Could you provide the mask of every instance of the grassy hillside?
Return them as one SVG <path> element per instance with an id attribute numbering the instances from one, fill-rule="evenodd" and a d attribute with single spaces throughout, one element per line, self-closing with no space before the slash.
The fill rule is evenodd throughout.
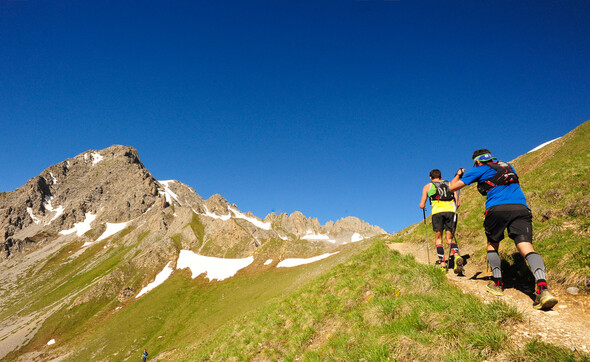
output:
<path id="1" fill-rule="evenodd" d="M 85 303 L 77 304 L 67 301 L 45 321 L 39 330 L 27 345 L 7 356 L 9 360 L 29 352 L 44 351 L 45 358 L 67 355 L 66 360 L 124 360 L 148 346 L 152 354 L 170 349 L 189 345 L 214 331 L 229 321 L 258 308 L 274 298 L 281 297 L 366 249 L 370 242 L 345 245 L 340 253 L 322 261 L 295 268 L 277 268 L 257 262 L 228 280 L 210 282 L 202 276 L 192 280 L 189 270 L 175 271 L 165 283 L 139 299 L 133 298 L 121 302 L 115 297 L 101 297 Z M 75 262 L 63 263 L 63 259 L 71 253 L 73 246 L 69 245 L 57 254 L 31 279 L 23 278 L 21 296 L 26 296 L 8 310 L 3 310 L 2 314 L 37 310 L 61 300 L 69 293 L 76 292 L 117 266 L 122 258 L 133 246 L 116 248 L 100 257 L 96 255 L 103 247 L 101 242 L 87 249 Z M 35 284 L 31 282 L 45 274 L 44 282 Z M 87 267 L 91 257 L 97 258 L 91 268 Z M 56 344 L 48 348 L 47 342 L 55 338 Z M 138 273 L 132 269 L 128 269 L 125 273 Z"/>
<path id="2" fill-rule="evenodd" d="M 415 263 L 413 257 L 390 251 L 383 242 L 377 241 L 367 250 L 312 281 L 300 290 L 265 305 L 225 325 L 217 331 L 201 338 L 186 346 L 168 351 L 163 360 L 177 361 L 210 360 L 218 361 L 237 360 L 313 360 L 362 360 L 371 361 L 394 360 L 446 360 L 450 361 L 503 360 L 588 360 L 587 356 L 576 354 L 566 349 L 544 344 L 534 339 L 522 347 L 518 347 L 510 337 L 507 327 L 521 321 L 522 317 L 515 309 L 500 301 L 485 305 L 473 296 L 461 293 L 456 287 L 450 285 L 442 272 L 436 268 Z"/>
<path id="3" fill-rule="evenodd" d="M 548 275 L 552 282 L 578 285 L 586 288 L 590 287 L 590 121 L 587 121 L 565 136 L 541 149 L 521 156 L 511 162 L 519 175 L 529 206 L 533 212 L 534 242 L 535 249 L 544 257 Z M 485 250 L 486 240 L 482 225 L 485 199 L 477 192 L 475 184 L 461 190 L 462 205 L 459 211 L 459 220 L 457 236 L 460 245 L 471 245 L 476 249 L 474 259 L 485 265 Z M 424 227 L 422 223 L 417 223 L 401 231 L 394 237 L 394 241 L 411 241 L 424 244 Z M 518 258 L 513 255 L 516 251 L 512 241 L 507 238 L 501 243 L 501 255 L 510 265 Z M 429 217 L 427 221 L 428 225 L 428 236 L 432 247 L 434 238 Z M 492 152 L 501 153 L 497 149 Z"/>

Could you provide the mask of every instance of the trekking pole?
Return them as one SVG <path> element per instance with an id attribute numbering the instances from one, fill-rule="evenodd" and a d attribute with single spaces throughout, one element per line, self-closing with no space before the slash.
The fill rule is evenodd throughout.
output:
<path id="1" fill-rule="evenodd" d="M 459 209 L 458 203 L 459 205 L 460 190 L 457 190 L 457 204 L 455 209 L 454 222 L 453 238 L 456 244 L 457 243 L 458 245 L 456 238 L 456 232 L 458 224 L 458 207 Z"/>
<path id="2" fill-rule="evenodd" d="M 425 208 L 423 208 L 423 217 L 425 229 L 425 230 L 426 248 L 428 264 L 430 264 L 429 251 L 428 239 L 427 234 L 426 217 L 425 212 Z"/>

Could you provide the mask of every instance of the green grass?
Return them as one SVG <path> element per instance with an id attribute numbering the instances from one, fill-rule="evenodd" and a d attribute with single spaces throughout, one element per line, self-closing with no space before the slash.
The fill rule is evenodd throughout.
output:
<path id="1" fill-rule="evenodd" d="M 193 212 L 192 217 L 190 224 L 189 224 L 194 233 L 198 240 L 202 243 L 204 239 L 204 235 L 205 233 L 203 224 L 201 223 L 199 215 Z"/>
<path id="2" fill-rule="evenodd" d="M 188 270 L 176 271 L 165 283 L 139 299 L 132 298 L 122 303 L 115 298 L 98 298 L 75 307 L 64 307 L 45 322 L 33 340 L 17 353 L 43 348 L 49 339 L 55 338 L 61 346 L 67 345 L 69 350 L 74 351 L 68 360 L 116 360 L 125 358 L 128 352 L 141 350 L 147 346 L 152 355 L 173 348 L 187 346 L 193 343 L 196 338 L 210 334 L 229 321 L 257 308 L 275 298 L 283 296 L 353 255 L 362 251 L 365 247 L 361 243 L 355 248 L 349 248 L 327 260 L 298 268 L 267 268 L 246 270 L 231 278 L 220 282 L 210 282 L 202 277 L 191 279 Z"/>
<path id="3" fill-rule="evenodd" d="M 519 175 L 522 188 L 527 198 L 527 202 L 533 213 L 534 246 L 544 259 L 550 281 L 570 285 L 577 285 L 583 288 L 590 288 L 590 252 L 588 246 L 590 235 L 590 222 L 588 218 L 590 209 L 590 124 L 588 120 L 567 135 L 537 151 L 523 155 L 511 162 Z M 473 185 L 461 190 L 461 206 L 458 213 L 459 220 L 457 234 L 459 246 L 469 244 L 477 246 L 472 260 L 485 265 L 486 259 L 485 247 L 486 240 L 482 225 L 485 200 Z M 419 222 L 397 233 L 393 241 L 409 241 L 424 244 L 425 236 L 423 223 Z M 500 247 L 507 249 L 504 255 L 510 255 L 514 243 L 506 236 Z M 428 237 L 432 246 L 434 239 L 430 217 L 427 220 Z"/>
<path id="4" fill-rule="evenodd" d="M 301 290 L 264 306 L 226 325 L 217 332 L 171 353 L 166 360 L 249 360 L 253 359 L 272 360 L 385 360 L 389 359 L 422 360 L 481 360 L 506 357 L 510 353 L 524 353 L 511 343 L 504 326 L 519 322 L 522 316 L 513 308 L 501 302 L 484 305 L 472 296 L 463 294 L 447 282 L 443 274 L 434 267 L 419 265 L 412 257 L 389 251 L 381 242 L 377 242 L 366 251 L 311 282 Z"/>

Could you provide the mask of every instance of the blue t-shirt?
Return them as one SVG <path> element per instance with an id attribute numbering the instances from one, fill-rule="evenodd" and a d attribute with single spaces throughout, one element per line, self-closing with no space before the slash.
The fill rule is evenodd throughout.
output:
<path id="1" fill-rule="evenodd" d="M 487 209 L 493 206 L 505 204 L 520 204 L 524 205 L 528 208 L 525 196 L 519 184 L 515 183 L 505 185 L 499 185 L 493 188 L 487 193 L 486 208 Z M 473 168 L 465 173 L 461 180 L 467 185 L 477 182 L 488 180 L 496 174 L 496 170 L 486 165 L 482 165 Z M 515 169 L 511 166 L 513 170 Z"/>

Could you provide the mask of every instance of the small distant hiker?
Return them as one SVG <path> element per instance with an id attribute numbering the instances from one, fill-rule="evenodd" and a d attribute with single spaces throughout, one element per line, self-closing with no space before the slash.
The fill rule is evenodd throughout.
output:
<path id="1" fill-rule="evenodd" d="M 441 268 L 447 269 L 449 261 L 445 259 L 445 254 L 443 244 L 443 231 L 447 230 L 445 236 L 446 242 L 450 249 L 449 256 L 454 259 L 454 272 L 459 275 L 463 275 L 463 270 L 464 259 L 460 256 L 457 243 L 453 241 L 453 236 L 456 226 L 456 212 L 459 205 L 459 200 L 456 192 L 451 192 L 449 182 L 441 179 L 441 171 L 437 169 L 433 169 L 429 174 L 431 182 L 427 184 L 423 187 L 421 200 L 419 206 L 422 210 L 425 208 L 428 197 L 432 206 L 432 224 L 435 235 L 437 254 Z"/>
<path id="2" fill-rule="evenodd" d="M 142 362 L 146 362 L 148 354 L 147 349 L 144 349 L 142 356 Z"/>
<path id="3" fill-rule="evenodd" d="M 508 236 L 513 239 L 519 252 L 527 261 L 536 281 L 535 300 L 533 305 L 534 309 L 550 309 L 559 301 L 549 292 L 546 279 L 544 263 L 540 255 L 534 251 L 532 243 L 532 214 L 526 202 L 525 196 L 520 186 L 518 177 L 515 170 L 510 164 L 497 160 L 488 149 L 478 149 L 471 155 L 474 162 L 473 168 L 466 172 L 464 168 L 459 169 L 451 182 L 450 191 L 456 191 L 475 182 L 480 193 L 486 197 L 484 227 L 487 239 L 487 256 L 493 275 L 493 280 L 487 285 L 487 290 L 494 295 L 503 295 L 503 286 L 501 270 L 501 260 L 498 253 L 499 243 L 504 237 L 504 231 L 508 229 Z"/>

